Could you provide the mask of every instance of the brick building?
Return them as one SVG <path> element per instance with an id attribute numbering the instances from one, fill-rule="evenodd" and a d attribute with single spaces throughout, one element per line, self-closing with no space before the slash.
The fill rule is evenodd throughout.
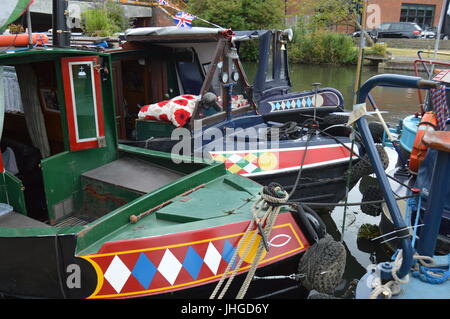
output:
<path id="1" fill-rule="evenodd" d="M 443 3 L 446 2 L 443 0 L 368 0 L 368 15 L 367 24 L 369 28 L 375 27 L 382 23 L 389 22 L 415 22 L 423 28 L 426 27 L 436 27 L 438 26 Z"/>
<path id="2" fill-rule="evenodd" d="M 427 27 L 438 27 L 442 6 L 445 0 L 368 0 L 367 21 L 367 27 L 370 29 L 378 27 L 380 24 L 388 22 L 417 22 L 422 28 Z M 288 23 L 295 24 L 295 14 L 302 2 L 302 0 L 286 0 L 285 3 L 291 3 L 291 6 L 287 5 L 288 11 Z M 354 31 L 353 27 L 343 25 L 335 28 L 339 32 L 350 33 Z"/>

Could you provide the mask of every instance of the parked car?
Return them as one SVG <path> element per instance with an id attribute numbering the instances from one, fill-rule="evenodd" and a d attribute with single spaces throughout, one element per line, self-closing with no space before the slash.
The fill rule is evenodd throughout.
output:
<path id="1" fill-rule="evenodd" d="M 423 29 L 421 36 L 421 38 L 428 39 L 435 39 L 436 37 L 436 28 L 428 28 L 424 30 Z"/>
<path id="2" fill-rule="evenodd" d="M 371 30 L 366 30 L 366 31 L 372 39 L 372 40 L 376 41 L 377 37 L 377 33 L 375 29 Z M 357 31 L 353 33 L 352 32 L 352 37 L 360 37 L 361 33 L 361 31 Z"/>
<path id="3" fill-rule="evenodd" d="M 377 36 L 379 38 L 417 38 L 421 37 L 423 30 L 418 24 L 410 22 L 393 22 L 391 23 L 384 23 L 379 26 L 376 30 Z"/>

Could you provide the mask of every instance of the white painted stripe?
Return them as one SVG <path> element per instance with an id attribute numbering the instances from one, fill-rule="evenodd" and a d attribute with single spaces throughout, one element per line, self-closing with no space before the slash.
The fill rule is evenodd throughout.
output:
<path id="1" fill-rule="evenodd" d="M 295 171 L 300 169 L 300 165 L 298 166 L 292 167 L 267 171 L 254 173 L 246 174 L 241 174 L 241 176 L 250 177 L 257 176 L 272 175 L 287 172 Z M 324 167 L 339 163 L 348 162 L 350 158 L 346 157 L 345 158 L 315 163 L 311 164 L 303 165 L 303 169 L 309 169 L 318 167 L 322 166 Z M 359 158 L 355 156 L 354 156 L 351 158 L 354 160 Z"/>
<path id="2" fill-rule="evenodd" d="M 68 65 L 70 78 L 70 82 L 72 97 L 72 101 L 75 125 L 76 139 L 77 143 L 83 142 L 96 141 L 99 136 L 98 119 L 97 110 L 96 91 L 94 77 L 94 65 L 92 61 L 81 61 L 79 62 L 69 62 Z M 93 95 L 94 111 L 96 130 L 96 137 L 80 139 L 79 136 L 77 117 L 77 110 L 75 98 L 75 93 L 73 79 L 74 73 L 73 75 L 72 66 L 74 65 L 89 65 L 91 71 L 92 89 Z"/>
<path id="3" fill-rule="evenodd" d="M 270 149 L 254 150 L 232 151 L 218 151 L 210 152 L 211 155 L 219 155 L 236 154 L 259 153 L 269 152 L 274 153 L 286 152 L 290 151 L 303 150 L 307 147 L 297 147 L 295 148 L 282 148 Z M 313 149 L 318 149 L 335 148 L 340 147 L 338 148 L 342 148 L 344 147 L 340 144 L 328 144 L 326 145 L 308 146 L 308 150 Z M 354 147 L 354 153 L 359 155 L 359 151 L 357 147 Z M 350 150 L 351 147 L 351 143 L 344 143 Z"/>

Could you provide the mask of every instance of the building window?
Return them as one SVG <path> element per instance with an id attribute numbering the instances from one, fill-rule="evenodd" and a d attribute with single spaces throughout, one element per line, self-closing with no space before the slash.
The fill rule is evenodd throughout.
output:
<path id="1" fill-rule="evenodd" d="M 414 22 L 423 28 L 432 27 L 434 26 L 435 5 L 408 4 L 407 4 L 402 4 L 401 11 L 400 22 Z"/>

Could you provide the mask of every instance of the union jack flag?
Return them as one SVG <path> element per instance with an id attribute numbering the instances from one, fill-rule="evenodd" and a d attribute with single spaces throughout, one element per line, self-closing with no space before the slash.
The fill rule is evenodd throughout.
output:
<path id="1" fill-rule="evenodd" d="M 178 12 L 174 17 L 174 21 L 177 27 L 183 28 L 181 27 L 186 27 L 190 28 L 193 20 L 196 18 L 195 16 L 185 12 L 181 11 L 182 12 Z"/>

